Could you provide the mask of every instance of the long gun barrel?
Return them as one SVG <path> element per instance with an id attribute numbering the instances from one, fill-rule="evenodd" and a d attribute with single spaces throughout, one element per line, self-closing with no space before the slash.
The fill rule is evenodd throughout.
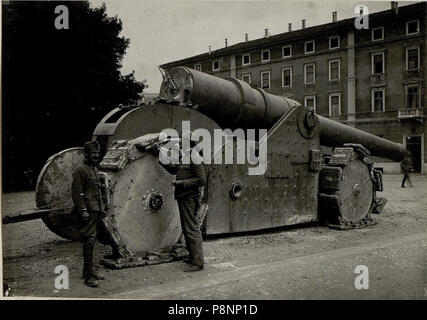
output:
<path id="1" fill-rule="evenodd" d="M 294 107 L 300 105 L 297 101 L 291 99 L 270 94 L 258 88 L 254 88 L 245 82 L 237 79 L 224 79 L 184 67 L 178 67 L 170 70 L 161 87 L 160 98 L 169 102 L 173 102 L 185 105 L 192 104 L 201 112 L 213 119 L 221 128 L 232 128 L 255 129 L 259 128 L 270 129 L 280 118 L 284 114 Z M 403 145 L 376 136 L 318 115 L 320 127 L 320 141 L 322 145 L 333 147 L 341 146 L 345 143 L 356 143 L 361 144 L 369 150 L 371 155 L 389 159 L 395 161 L 401 161 L 404 157 L 406 149 Z"/>

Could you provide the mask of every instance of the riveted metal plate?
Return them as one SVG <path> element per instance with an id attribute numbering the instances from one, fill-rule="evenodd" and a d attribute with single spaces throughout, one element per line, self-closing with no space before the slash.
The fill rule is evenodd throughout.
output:
<path id="1" fill-rule="evenodd" d="M 238 164 L 230 165 L 212 165 L 212 172 L 216 173 L 210 177 L 212 184 L 210 191 L 210 198 L 215 200 L 210 203 L 208 215 L 206 219 L 206 234 L 228 233 L 266 229 L 271 228 L 308 222 L 317 220 L 318 171 L 310 171 L 311 158 L 310 150 L 320 150 L 318 137 L 309 140 L 301 136 L 297 126 L 296 113 L 292 112 L 278 124 L 274 126 L 267 139 L 267 154 L 268 166 L 265 175 L 253 176 L 247 175 L 247 166 Z M 242 188 L 241 196 L 234 200 L 230 195 L 229 190 L 231 181 L 238 181 Z"/>
<path id="2" fill-rule="evenodd" d="M 293 171 L 293 165 L 305 165 L 308 171 L 310 168 L 311 157 L 310 150 L 320 150 L 319 138 L 318 136 L 308 139 L 302 136 L 298 127 L 298 119 L 299 109 L 304 107 L 297 107 L 292 109 L 280 119 L 278 123 L 269 131 L 267 139 L 268 147 L 268 166 L 265 176 L 268 178 L 289 178 Z"/>
<path id="3" fill-rule="evenodd" d="M 321 167 L 322 163 L 322 159 L 320 150 L 310 150 L 310 170 L 315 171 L 319 171 Z"/>

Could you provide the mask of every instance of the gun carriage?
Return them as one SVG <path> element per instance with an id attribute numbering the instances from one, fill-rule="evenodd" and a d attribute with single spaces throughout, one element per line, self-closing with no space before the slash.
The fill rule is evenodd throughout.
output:
<path id="1" fill-rule="evenodd" d="M 253 136 L 258 153 L 264 143 L 267 157 L 265 172 L 259 175 L 248 175 L 249 163 L 238 163 L 236 157 L 228 164 L 209 164 L 208 184 L 205 191 L 208 210 L 203 224 L 206 235 L 236 233 L 320 221 L 332 226 L 343 229 L 372 223 L 371 214 L 380 212 L 386 201 L 376 196 L 377 191 L 382 191 L 382 177 L 380 171 L 375 170 L 371 155 L 398 161 L 404 158 L 404 146 L 315 114 L 294 100 L 270 94 L 237 79 L 224 79 L 179 66 L 165 75 L 156 104 L 135 107 L 116 108 L 104 117 L 94 130 L 92 139 L 100 142 L 104 157 L 101 165 L 108 202 L 107 216 L 115 218 L 115 228 L 131 251 L 155 250 L 176 243 L 181 235 L 178 207 L 173 197 L 172 178 L 159 164 L 157 155 L 141 145 L 141 141 L 158 142 L 158 133 L 169 127 L 180 132 L 183 121 L 189 121 L 192 132 L 203 127 L 214 136 L 215 130 L 234 129 L 267 129 L 267 136 Z M 73 169 L 83 160 L 83 148 L 71 148 L 54 155 L 47 162 L 38 178 L 36 192 L 37 213 L 10 218 L 6 223 L 41 217 L 50 230 L 67 239 L 78 239 L 77 215 L 73 211 L 70 189 Z M 321 146 L 334 148 L 329 158 L 322 157 Z M 238 138 L 223 143 L 230 143 L 235 152 L 238 147 Z M 226 152 L 222 148 L 211 153 Z"/>

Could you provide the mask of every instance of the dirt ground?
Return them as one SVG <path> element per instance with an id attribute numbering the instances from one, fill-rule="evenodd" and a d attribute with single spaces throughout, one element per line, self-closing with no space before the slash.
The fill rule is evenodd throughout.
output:
<path id="1" fill-rule="evenodd" d="M 207 276 L 238 266 L 246 266 L 277 261 L 286 257 L 299 257 L 315 253 L 319 253 L 334 249 L 364 245 L 380 240 L 393 239 L 426 231 L 427 221 L 427 175 L 413 175 L 414 188 L 400 188 L 401 176 L 395 175 L 384 175 L 384 192 L 377 195 L 388 198 L 388 202 L 382 213 L 374 216 L 378 223 L 367 228 L 344 231 L 340 231 L 314 225 L 298 226 L 271 231 L 209 239 L 204 242 L 206 268 Z M 162 284 L 195 276 L 183 272 L 184 263 L 178 262 L 119 270 L 111 270 L 98 266 L 106 278 L 98 288 L 88 288 L 80 278 L 83 261 L 81 253 L 81 244 L 65 240 L 57 236 L 46 227 L 41 220 L 36 220 L 2 226 L 3 268 L 3 279 L 11 288 L 11 294 L 15 296 L 59 297 L 97 297 L 104 298 L 112 295 Z M 20 210 L 34 207 L 34 192 L 2 194 L 2 216 L 15 214 Z M 69 290 L 56 290 L 54 286 L 55 276 L 54 270 L 57 265 L 64 265 L 69 268 Z M 97 244 L 95 251 L 97 260 L 110 251 L 108 247 Z"/>

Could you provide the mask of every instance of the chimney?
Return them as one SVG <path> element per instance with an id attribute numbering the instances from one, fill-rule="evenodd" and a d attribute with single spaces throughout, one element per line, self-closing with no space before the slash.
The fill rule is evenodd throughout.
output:
<path id="1" fill-rule="evenodd" d="M 229 39 L 225 38 L 225 47 L 229 46 L 228 45 L 228 40 Z"/>
<path id="2" fill-rule="evenodd" d="M 394 1 L 391 1 L 391 8 L 397 16 L 398 13 L 398 2 Z"/>
<path id="3" fill-rule="evenodd" d="M 245 36 L 245 42 L 248 42 L 248 33 L 246 33 Z"/>
<path id="4" fill-rule="evenodd" d="M 292 23 L 288 23 L 288 31 L 291 32 L 292 30 Z"/>
<path id="5" fill-rule="evenodd" d="M 304 18 L 302 21 L 302 28 L 303 30 L 306 26 L 306 21 Z"/>
<path id="6" fill-rule="evenodd" d="M 265 29 L 265 37 L 268 37 L 269 35 L 268 29 Z"/>
<path id="7" fill-rule="evenodd" d="M 337 21 L 337 11 L 333 11 L 332 14 L 332 21 L 335 22 Z"/>
<path id="8" fill-rule="evenodd" d="M 211 45 L 209 45 L 209 54 L 211 54 Z"/>

